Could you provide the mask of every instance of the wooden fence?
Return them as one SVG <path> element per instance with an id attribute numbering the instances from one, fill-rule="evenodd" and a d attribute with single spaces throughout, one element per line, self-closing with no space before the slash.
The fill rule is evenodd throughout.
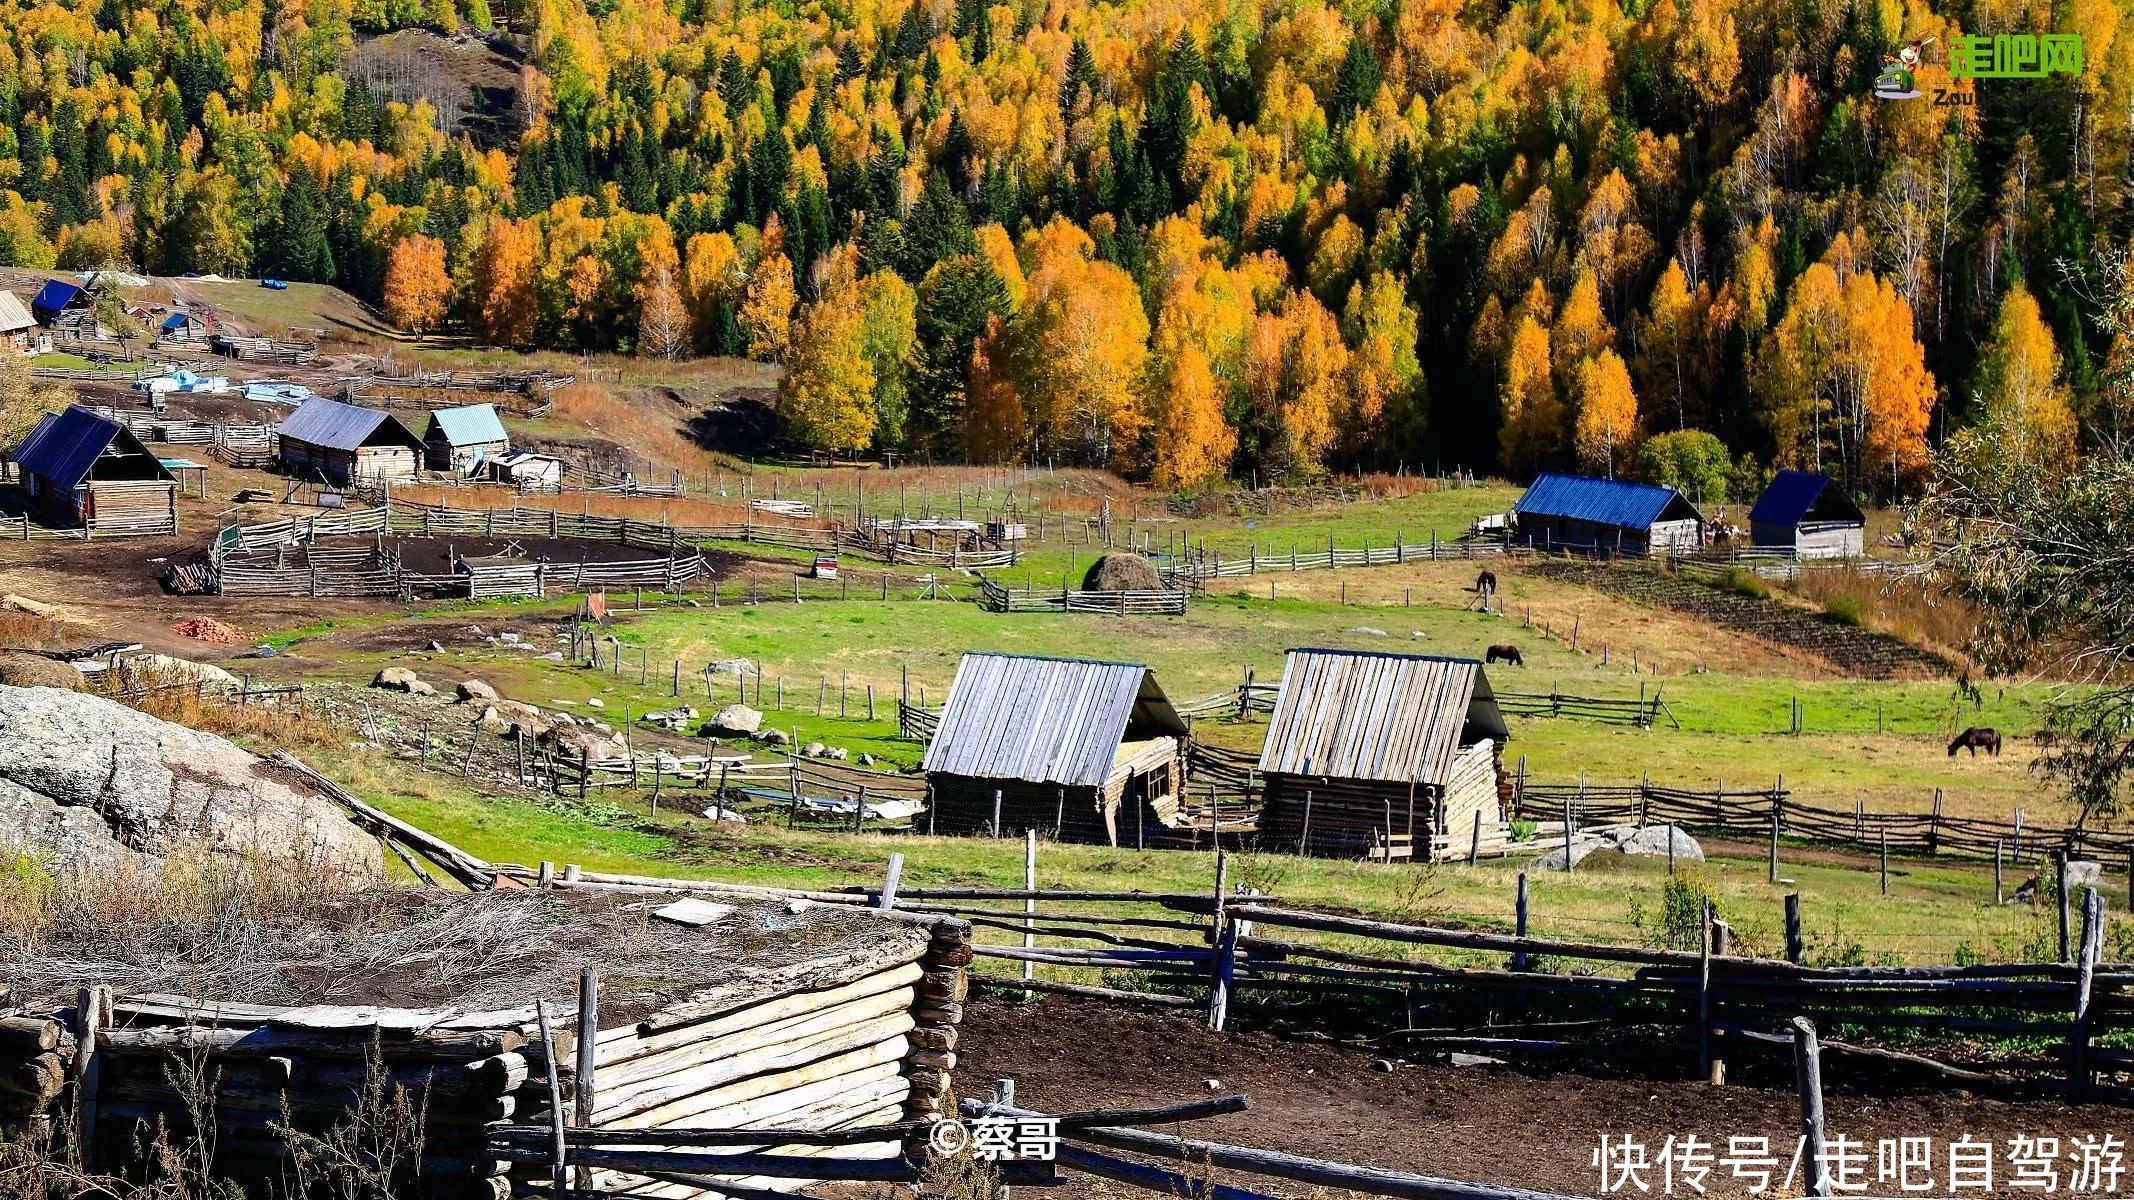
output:
<path id="1" fill-rule="evenodd" d="M 1625 785 L 1538 782 L 1517 775 L 1511 812 L 1515 819 L 1560 819 L 1567 803 L 1583 823 L 1673 824 L 1692 831 L 1761 840 L 1770 836 L 1775 822 L 1780 837 L 1841 846 L 1866 852 L 1919 856 L 1949 855 L 2013 861 L 2050 851 L 2134 864 L 2134 833 L 2081 827 L 2054 827 L 2026 824 L 2019 812 L 2008 822 L 1945 814 L 1939 789 L 1929 812 L 1874 812 L 1858 804 L 1852 811 L 1800 803 L 1779 779 L 1771 788 L 1732 791 L 1686 789 L 1643 782 Z"/>
<path id="2" fill-rule="evenodd" d="M 1245 555 L 1225 558 L 1220 551 L 1190 546 L 1169 562 L 1169 573 L 1178 580 L 1191 581 L 1269 573 L 1335 569 L 1499 556 L 1512 550 L 1503 543 L 1473 539 L 1442 541 L 1434 531 L 1428 543 L 1409 543 L 1398 534 L 1390 545 L 1372 546 L 1367 539 L 1358 548 L 1339 548 L 1330 534 L 1325 550 L 1302 552 L 1293 544 L 1287 553 L 1261 553 L 1258 544 L 1250 546 Z"/>
<path id="3" fill-rule="evenodd" d="M 1679 722 L 1657 689 L 1649 697 L 1641 696 L 1637 699 L 1588 697 L 1565 694 L 1553 688 L 1546 693 L 1496 691 L 1494 695 L 1499 708 L 1506 714 L 1530 717 L 1562 717 L 1651 728 L 1663 717 L 1674 729 L 1680 729 Z"/>
<path id="4" fill-rule="evenodd" d="M 1058 591 L 1014 590 L 995 583 L 990 578 L 981 578 L 981 605 L 990 611 L 1005 613 L 1018 612 L 1076 612 L 1118 615 L 1184 615 L 1188 596 L 1185 591 L 1073 591 L 1063 588 Z"/>

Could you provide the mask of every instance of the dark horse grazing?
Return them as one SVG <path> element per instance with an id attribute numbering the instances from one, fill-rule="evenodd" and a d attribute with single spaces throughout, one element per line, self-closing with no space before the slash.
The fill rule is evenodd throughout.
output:
<path id="1" fill-rule="evenodd" d="M 1485 568 L 1479 574 L 1476 581 L 1475 590 L 1486 597 L 1498 591 L 1498 581 L 1494 573 Z"/>
<path id="2" fill-rule="evenodd" d="M 1495 664 L 1501 660 L 1510 664 L 1524 666 L 1520 651 L 1516 646 L 1501 644 L 1488 647 L 1486 653 L 1486 663 Z"/>
<path id="3" fill-rule="evenodd" d="M 1961 749 L 1969 749 L 1973 757 L 1983 748 L 1992 756 L 1999 756 L 2002 740 L 2000 733 L 1991 728 L 1971 727 L 1966 729 L 1951 742 L 1948 748 L 1948 754 L 1951 758 Z"/>

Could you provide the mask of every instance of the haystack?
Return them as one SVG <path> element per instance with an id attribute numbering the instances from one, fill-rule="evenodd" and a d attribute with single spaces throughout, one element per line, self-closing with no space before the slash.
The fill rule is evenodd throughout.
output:
<path id="1" fill-rule="evenodd" d="M 1164 591 L 1165 586 L 1162 576 L 1153 563 L 1141 555 L 1129 553 L 1109 553 L 1098 558 L 1090 567 L 1084 577 L 1082 588 L 1086 591 L 1116 592 L 1133 591 Z"/>

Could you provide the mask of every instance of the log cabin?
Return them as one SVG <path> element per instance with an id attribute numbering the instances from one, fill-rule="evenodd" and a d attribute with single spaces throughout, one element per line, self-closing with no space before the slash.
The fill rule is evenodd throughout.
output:
<path id="1" fill-rule="evenodd" d="M 432 470 L 467 476 L 481 472 L 484 462 L 510 450 L 509 438 L 493 405 L 485 403 L 432 410 L 424 436 L 426 465 Z"/>
<path id="2" fill-rule="evenodd" d="M 1182 743 L 1189 731 L 1148 667 L 1140 664 L 971 652 L 962 658 L 923 761 L 934 811 L 919 819 L 940 833 L 1045 831 L 1061 841 L 1132 846 L 1179 821 L 1183 781 Z"/>
<path id="3" fill-rule="evenodd" d="M 302 1154 L 321 1166 L 324 1138 L 359 1121 L 366 1146 L 398 1156 L 391 1195 L 432 1200 L 505 1200 L 551 1178 L 549 1061 L 535 1001 L 546 1001 L 564 1118 L 573 1127 L 633 1131 L 684 1128 L 864 1129 L 932 1116 L 949 1103 L 971 951 L 969 924 L 844 906 L 741 898 L 726 902 L 581 889 L 565 879 L 552 888 L 474 893 L 361 893 L 347 900 L 371 922 L 353 931 L 329 921 L 305 926 L 310 948 L 277 960 L 274 949 L 302 945 L 250 931 L 240 950 L 258 973 L 202 972 L 156 959 L 125 965 L 126 990 L 70 986 L 62 949 L 15 969 L 32 982 L 0 1000 L 0 1126 L 67 1120 L 79 1133 L 89 1169 L 138 1178 L 153 1168 L 158 1125 L 185 1151 L 212 1154 L 213 1173 L 265 1196 Z M 589 1164 L 591 1190 L 667 1200 L 798 1191 L 806 1180 L 759 1176 L 727 1181 L 733 1192 Z M 318 954 L 333 955 L 350 940 L 392 945 L 402 970 L 322 972 Z M 843 1146 L 789 1148 L 797 1154 L 884 1160 L 920 1149 L 890 1136 Z M 580 989 L 581 967 L 598 976 L 590 995 Z"/>
<path id="4" fill-rule="evenodd" d="M 170 470 L 126 427 L 77 404 L 60 413 L 45 415 L 11 454 L 32 502 L 52 523 L 81 528 L 83 534 L 169 535 L 177 533 L 176 482 Z"/>
<path id="5" fill-rule="evenodd" d="M 306 401 L 278 429 L 279 461 L 284 470 L 304 478 L 322 478 L 334 484 L 371 483 L 409 479 L 417 474 L 424 449 L 423 441 L 390 413 L 316 397 Z"/>
<path id="6" fill-rule="evenodd" d="M 1759 497 L 1749 515 L 1752 543 L 1759 548 L 1786 550 L 1799 560 L 1863 556 L 1865 515 L 1847 492 L 1825 474 L 1782 469 Z"/>
<path id="7" fill-rule="evenodd" d="M 1263 842 L 1320 856 L 1393 858 L 1426 857 L 1432 836 L 1457 838 L 1472 829 L 1478 814 L 1486 828 L 1502 820 L 1502 747 L 1509 733 L 1480 661 L 1468 659 L 1326 649 L 1298 649 L 1288 652 L 1278 699 L 1257 768 L 1265 790 L 1259 830 Z"/>
<path id="8" fill-rule="evenodd" d="M 1701 547 L 1703 518 L 1695 506 L 1673 488 L 1625 481 L 1543 473 L 1530 485 L 1513 507 L 1517 527 L 1516 542 L 1536 548 L 1594 554 L 1646 555 L 1688 553 Z"/>
<path id="9" fill-rule="evenodd" d="M 37 322 L 27 306 L 12 292 L 0 289 L 0 352 L 32 353 L 37 340 Z"/>

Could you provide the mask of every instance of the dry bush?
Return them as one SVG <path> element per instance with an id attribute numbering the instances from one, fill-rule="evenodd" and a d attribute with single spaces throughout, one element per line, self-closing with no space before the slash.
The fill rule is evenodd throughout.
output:
<path id="1" fill-rule="evenodd" d="M 64 627 L 58 623 L 34 614 L 13 609 L 0 609 L 0 648 L 42 649 L 66 642 Z"/>
<path id="2" fill-rule="evenodd" d="M 553 419 L 600 435 L 661 466 L 695 473 L 714 462 L 713 455 L 690 439 L 681 429 L 677 413 L 654 411 L 618 397 L 605 386 L 581 381 L 559 389 L 553 395 Z"/>
<path id="3" fill-rule="evenodd" d="M 225 696 L 216 684 L 199 685 L 176 672 L 129 671 L 124 681 L 100 675 L 90 690 L 157 718 L 196 730 L 234 739 L 252 739 L 279 748 L 340 746 L 346 743 L 346 733 L 324 720 L 307 717 L 301 696 L 277 696 L 244 704 Z"/>
<path id="4" fill-rule="evenodd" d="M 1977 613 L 1972 607 L 1929 582 L 1916 578 L 1865 572 L 1848 566 L 1804 570 L 1784 586 L 1787 591 L 1851 623 L 1882 632 L 1911 644 L 1962 656 L 1976 627 Z"/>

